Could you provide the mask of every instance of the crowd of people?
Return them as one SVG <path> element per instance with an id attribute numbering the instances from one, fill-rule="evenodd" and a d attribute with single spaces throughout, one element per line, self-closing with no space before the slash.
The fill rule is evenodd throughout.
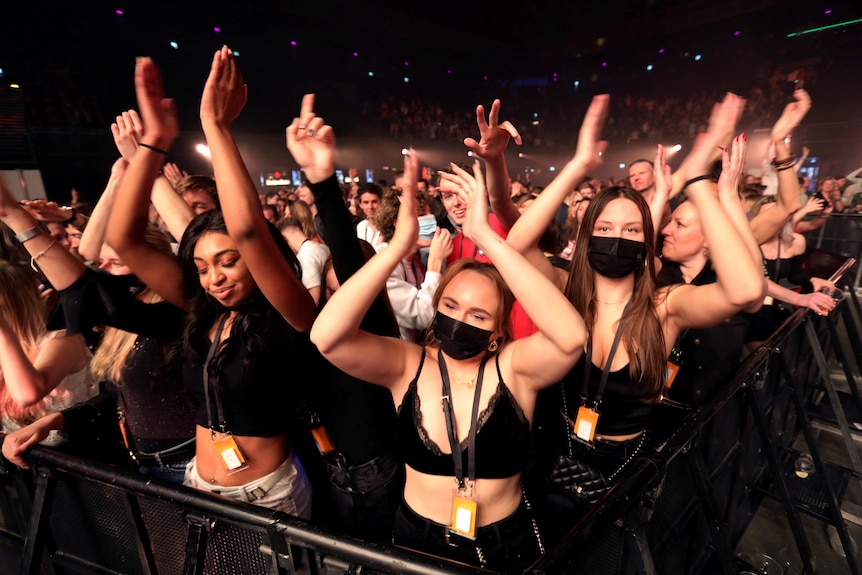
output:
<path id="1" fill-rule="evenodd" d="M 120 113 L 110 128 L 119 153 L 105 190 L 90 213 L 40 200 L 18 203 L 0 186 L 5 261 L 0 265 L 0 391 L 4 457 L 25 468 L 30 447 L 45 442 L 228 499 L 269 507 L 363 539 L 394 544 L 502 572 L 521 572 L 557 541 L 662 432 L 654 407 L 669 399 L 693 408 L 707 400 L 743 357 L 780 325 L 779 302 L 827 315 L 834 307 L 829 279 L 807 277 L 800 263 L 807 249 L 797 226 L 813 226 L 842 200 L 808 194 L 787 141 L 812 106 L 806 91 L 796 90 L 771 122 L 769 175 L 755 183 L 744 175 L 748 138 L 736 132 L 748 102 L 735 94 L 692 107 L 694 145 L 673 173 L 660 145 L 653 159 L 632 159 L 626 180 L 606 183 L 592 177 L 602 162 L 612 98 L 595 95 L 582 120 L 573 157 L 546 187 L 532 189 L 510 179 L 505 160 L 508 143 L 523 138 L 519 127 L 501 119 L 501 101 L 468 113 L 474 123 L 454 129 L 477 160 L 471 165 L 450 164 L 429 181 L 420 178 L 419 158 L 411 151 L 391 184 L 340 185 L 335 172 L 336 129 L 319 116 L 311 93 L 286 131 L 286 148 L 305 174 L 302 186 L 267 194 L 256 189 L 234 139 L 231 126 L 247 104 L 246 86 L 231 49 L 216 51 L 200 102 L 200 120 L 212 158 L 213 174 L 187 174 L 166 159 L 179 131 L 177 113 L 154 60 L 139 57 L 134 71 L 138 109 Z M 624 97 L 621 109 L 633 111 L 647 104 Z"/>

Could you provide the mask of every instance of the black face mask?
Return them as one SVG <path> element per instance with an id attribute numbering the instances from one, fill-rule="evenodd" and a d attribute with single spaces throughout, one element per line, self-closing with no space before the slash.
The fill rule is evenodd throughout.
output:
<path id="1" fill-rule="evenodd" d="M 641 266 L 645 256 L 644 243 L 615 237 L 598 237 L 594 236 L 590 238 L 588 249 L 588 261 L 595 271 L 606 277 L 615 279 L 627 276 Z"/>
<path id="2" fill-rule="evenodd" d="M 493 332 L 475 327 L 445 315 L 438 311 L 435 316 L 431 326 L 434 332 L 435 339 L 439 342 L 441 350 L 453 359 L 460 360 L 472 358 L 488 348 L 492 333 Z"/>

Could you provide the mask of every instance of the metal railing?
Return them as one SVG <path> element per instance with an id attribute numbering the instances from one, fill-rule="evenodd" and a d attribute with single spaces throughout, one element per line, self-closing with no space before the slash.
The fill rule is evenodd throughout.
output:
<path id="1" fill-rule="evenodd" d="M 814 573 L 812 551 L 799 517 L 804 513 L 836 526 L 845 551 L 852 547 L 839 507 L 848 480 L 862 477 L 862 463 L 846 468 L 824 460 L 810 431 L 812 414 L 821 407 L 827 407 L 846 441 L 854 431 L 845 413 L 857 409 L 862 422 L 862 405 L 856 384 L 862 357 L 858 323 L 861 307 L 853 289 L 829 317 L 817 317 L 800 308 L 765 343 L 745 358 L 734 376 L 697 410 L 678 415 L 680 423 L 620 478 L 611 490 L 573 525 L 568 535 L 525 573 L 617 573 L 628 567 L 638 573 L 722 573 L 728 575 L 758 568 L 738 558 L 736 548 L 765 496 L 782 503 L 803 573 Z M 21 470 L 7 462 L 0 467 L 0 562 L 2 573 L 258 574 L 388 573 L 425 575 L 479 573 L 483 571 L 429 555 L 340 535 L 300 519 L 261 507 L 232 502 L 182 486 L 177 486 L 38 446 L 28 456 L 34 470 Z M 816 470 L 807 481 L 793 475 L 794 442 L 801 436 L 807 441 Z M 850 392 L 839 392 L 829 377 L 827 362 L 840 362 L 848 378 Z M 853 260 L 848 258 L 833 277 L 844 282 Z M 848 573 L 859 573 L 852 551 L 847 553 Z M 813 491 L 816 496 L 800 501 L 799 490 Z"/>

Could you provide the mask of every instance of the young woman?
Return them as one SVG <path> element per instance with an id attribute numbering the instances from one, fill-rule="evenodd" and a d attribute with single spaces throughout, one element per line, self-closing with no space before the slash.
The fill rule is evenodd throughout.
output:
<path id="1" fill-rule="evenodd" d="M 744 103 L 730 93 L 712 114 L 709 131 L 701 135 L 680 168 L 689 201 L 702 214 L 711 214 L 701 222 L 705 238 L 714 240 L 711 255 L 718 281 L 705 286 L 679 285 L 655 289 L 655 233 L 649 207 L 639 192 L 621 186 L 604 189 L 592 200 L 580 228 L 565 294 L 585 319 L 590 334 L 587 352 L 560 384 L 543 392 L 541 411 L 537 412 L 537 424 L 545 427 L 544 445 L 557 445 L 555 476 L 561 481 L 559 465 L 573 459 L 591 465 L 611 481 L 644 445 L 646 426 L 652 405 L 658 400 L 666 381 L 666 362 L 674 342 L 683 328 L 712 326 L 763 297 L 764 283 L 760 266 L 743 237 L 718 203 L 714 186 L 707 178 L 714 150 L 728 140 Z M 563 185 L 550 184 L 511 230 L 508 242 L 536 243 L 538 231 L 553 217 L 571 185 L 563 181 Z M 584 174 L 597 164 L 598 135 L 608 102 L 607 96 L 596 96 L 580 133 L 578 152 L 562 174 Z M 572 491 L 563 491 L 556 508 L 560 530 L 570 525 L 584 509 Z"/>
<path id="2" fill-rule="evenodd" d="M 312 330 L 312 340 L 328 360 L 352 376 L 388 388 L 398 409 L 397 447 L 406 465 L 405 497 L 396 518 L 393 541 L 397 544 L 500 571 L 521 571 L 534 560 L 545 547 L 520 483 L 521 473 L 529 455 L 530 424 L 538 390 L 558 380 L 577 359 L 586 336 L 581 318 L 558 290 L 490 227 L 487 214 L 488 203 L 483 177 L 476 164 L 473 175 L 453 166 L 454 175 L 446 177 L 448 193 L 457 193 L 468 211 L 462 231 L 496 263 L 497 267 L 467 259 L 448 266 L 433 300 L 437 313 L 431 325 L 433 333 L 426 346 L 374 335 L 360 329 L 361 318 L 396 266 L 414 249 L 417 233 L 415 194 L 418 164 L 413 153 L 405 161 L 405 180 L 399 219 L 392 241 L 340 287 L 322 310 Z M 536 334 L 514 341 L 508 318 L 516 296 L 539 329 Z M 311 113 L 309 126 L 330 133 Z"/>
<path id="3" fill-rule="evenodd" d="M 98 392 L 98 386 L 89 369 L 90 353 L 81 335 L 68 335 L 63 331 L 48 331 L 45 322 L 45 304 L 39 292 L 37 279 L 30 269 L 17 263 L 0 260 L 0 426 L 5 433 L 14 431 L 49 413 L 56 412 L 91 398 Z M 46 445 L 58 445 L 62 440 L 56 433 L 45 440 Z M 64 249 L 53 246 L 58 245 L 51 239 L 51 249 Z"/>
<path id="4" fill-rule="evenodd" d="M 227 128 L 245 103 L 244 88 L 240 98 L 225 98 L 223 69 L 226 47 L 217 53 L 201 101 L 201 120 L 211 153 L 223 212 L 212 210 L 196 216 L 183 234 L 177 259 L 154 250 L 143 241 L 150 191 L 168 148 L 179 133 L 174 102 L 164 98 L 160 72 L 150 58 L 140 58 L 136 64 L 135 85 L 144 128 L 139 147 L 129 166 L 112 210 L 112 222 L 106 239 L 140 279 L 168 301 L 188 312 L 180 349 L 169 360 L 181 364 L 183 376 L 197 400 L 195 456 L 186 470 L 185 485 L 309 518 L 311 513 L 310 483 L 292 448 L 289 435 L 294 421 L 290 411 L 297 403 L 298 386 L 312 378 L 314 353 L 306 337 L 314 312 L 314 303 L 299 279 L 295 256 L 278 232 L 263 219 L 259 199 Z M 275 377 L 286 363 L 293 367 L 290 375 Z M 282 258 L 269 256 L 280 251 Z"/>

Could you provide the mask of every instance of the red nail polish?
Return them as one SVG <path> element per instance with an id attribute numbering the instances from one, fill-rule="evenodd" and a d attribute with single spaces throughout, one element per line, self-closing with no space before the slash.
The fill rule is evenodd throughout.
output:
<path id="1" fill-rule="evenodd" d="M 743 140 L 746 141 L 747 141 L 747 136 L 744 132 L 742 135 Z"/>

